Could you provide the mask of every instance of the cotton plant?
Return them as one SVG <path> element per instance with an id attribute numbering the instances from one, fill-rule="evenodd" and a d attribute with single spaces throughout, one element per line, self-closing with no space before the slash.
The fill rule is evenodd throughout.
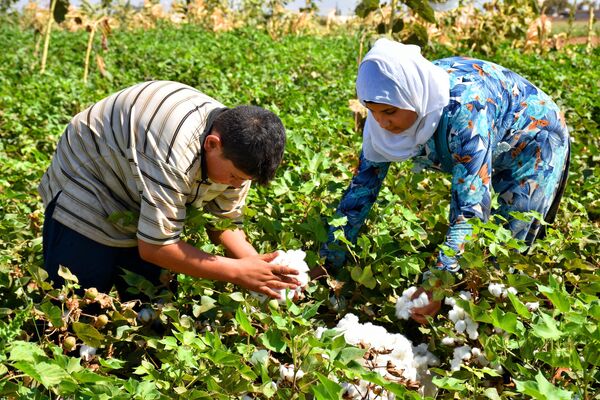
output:
<path id="1" fill-rule="evenodd" d="M 413 346 L 412 342 L 402 335 L 395 333 L 390 333 L 383 327 L 368 322 L 361 325 L 356 315 L 349 313 L 344 316 L 334 329 L 342 333 L 347 343 L 368 350 L 360 362 L 366 368 L 377 372 L 389 381 L 410 385 L 415 385 L 427 374 L 429 365 L 439 365 L 439 360 L 427 350 L 427 344 Z M 378 386 L 366 381 L 360 380 L 356 382 L 343 383 L 345 399 L 366 399 L 370 398 L 393 399 L 393 394 L 388 393 Z M 317 329 L 316 334 L 318 338 L 324 329 Z"/>
<path id="2" fill-rule="evenodd" d="M 308 274 L 309 268 L 305 261 L 306 253 L 301 250 L 290 250 L 286 251 L 278 250 L 276 258 L 269 263 L 286 266 L 296 269 L 298 271 L 298 275 L 291 276 L 300 281 L 300 285 L 295 290 L 283 289 L 275 290 L 280 294 L 279 303 L 284 304 L 288 299 L 292 300 L 302 292 L 303 288 L 307 286 L 310 279 Z M 253 296 L 258 298 L 262 301 L 268 299 L 266 295 L 254 292 L 250 292 Z"/>

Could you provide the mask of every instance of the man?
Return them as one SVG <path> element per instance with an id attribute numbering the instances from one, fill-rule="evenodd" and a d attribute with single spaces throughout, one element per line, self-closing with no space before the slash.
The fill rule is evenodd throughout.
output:
<path id="1" fill-rule="evenodd" d="M 279 118 L 269 111 L 253 106 L 241 106 L 231 109 L 191 87 L 177 82 L 153 81 L 138 84 L 105 98 L 74 117 L 61 137 L 54 157 L 39 186 L 46 210 L 43 237 L 45 267 L 54 283 L 62 283 L 58 270 L 61 264 L 77 276 L 82 287 L 94 287 L 107 293 L 114 283 L 121 294 L 126 286 L 121 276 L 123 268 L 136 272 L 158 285 L 161 270 L 165 269 L 198 277 L 229 282 L 277 298 L 277 289 L 295 289 L 299 281 L 289 276 L 298 273 L 292 268 L 269 264 L 276 254 L 259 255 L 241 229 L 220 231 L 208 230 L 211 240 L 224 246 L 229 257 L 208 254 L 181 240 L 187 207 L 201 208 L 219 217 L 231 219 L 235 224 L 241 224 L 243 207 L 252 179 L 263 185 L 271 180 L 282 159 L 285 143 L 285 130 Z"/>

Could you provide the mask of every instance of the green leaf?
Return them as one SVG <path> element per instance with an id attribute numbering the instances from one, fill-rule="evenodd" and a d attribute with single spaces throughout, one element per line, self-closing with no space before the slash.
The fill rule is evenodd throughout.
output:
<path id="1" fill-rule="evenodd" d="M 236 311 L 235 319 L 239 324 L 243 331 L 245 331 L 248 335 L 253 336 L 256 334 L 256 330 L 252 325 L 250 320 L 246 314 L 242 309 L 242 307 L 238 307 Z"/>
<path id="2" fill-rule="evenodd" d="M 498 393 L 496 388 L 489 388 L 485 390 L 484 389 L 484 394 L 488 399 L 495 400 L 501 400 L 501 398 Z"/>
<path id="3" fill-rule="evenodd" d="M 311 318 L 317 314 L 319 308 L 323 302 L 324 301 L 318 301 L 317 303 L 308 308 L 305 308 L 302 313 L 302 317 L 307 320 L 311 319 Z"/>
<path id="4" fill-rule="evenodd" d="M 353 280 L 365 286 L 370 289 L 374 289 L 377 283 L 373 276 L 371 267 L 370 265 L 362 269 L 356 265 L 351 271 L 351 276 Z"/>
<path id="5" fill-rule="evenodd" d="M 284 352 L 287 346 L 282 336 L 281 332 L 273 329 L 270 329 L 264 333 L 260 336 L 260 340 L 265 347 L 273 351 L 280 352 L 280 353 Z"/>
<path id="6" fill-rule="evenodd" d="M 461 391 L 467 389 L 465 384 L 466 380 L 462 380 L 451 377 L 438 377 L 434 376 L 432 380 L 435 385 L 440 388 L 450 390 L 457 391 Z"/>
<path id="7" fill-rule="evenodd" d="M 556 340 L 562 336 L 562 332 L 558 328 L 555 320 L 549 315 L 543 312 L 538 319 L 536 324 L 531 325 L 532 328 L 535 335 L 541 338 L 546 339 Z"/>
<path id="8" fill-rule="evenodd" d="M 234 292 L 228 295 L 233 300 L 237 302 L 244 302 L 245 300 L 243 295 L 239 292 Z"/>
<path id="9" fill-rule="evenodd" d="M 492 322 L 494 325 L 504 330 L 505 331 L 513 334 L 517 332 L 517 315 L 513 313 L 509 312 L 504 313 L 497 305 L 491 313 Z"/>
<path id="10" fill-rule="evenodd" d="M 350 361 L 360 359 L 364 356 L 366 350 L 353 347 L 347 347 L 342 349 L 336 358 L 340 362 L 344 365 L 348 364 Z"/>
<path id="11" fill-rule="evenodd" d="M 50 321 L 54 327 L 59 328 L 63 326 L 62 313 L 61 309 L 50 302 L 46 301 L 40 305 L 40 308 L 44 313 Z"/>
<path id="12" fill-rule="evenodd" d="M 571 400 L 573 393 L 556 387 L 546 380 L 546 378 L 539 371 L 535 381 L 521 381 L 515 380 L 518 393 L 519 392 L 531 396 L 536 399 L 545 400 Z"/>
<path id="13" fill-rule="evenodd" d="M 194 304 L 192 312 L 194 316 L 196 318 L 203 313 L 215 308 L 216 300 L 208 296 L 207 296 L 202 295 L 201 298 L 200 305 L 196 304 Z"/>
<path id="14" fill-rule="evenodd" d="M 510 292 L 508 292 L 508 296 L 516 312 L 520 315 L 525 318 L 530 319 L 532 315 L 531 313 L 527 308 L 517 297 L 517 296 Z"/>
<path id="15" fill-rule="evenodd" d="M 317 400 L 339 400 L 341 393 L 343 389 L 340 385 L 317 372 L 315 373 L 317 377 L 320 382 L 321 383 L 311 388 Z"/>
<path id="16" fill-rule="evenodd" d="M 70 281 L 76 283 L 78 283 L 78 279 L 75 275 L 71 273 L 69 269 L 61 265 L 59 266 L 58 275 L 61 277 L 66 281 Z"/>
<path id="17" fill-rule="evenodd" d="M 46 362 L 41 362 L 33 364 L 23 361 L 15 363 L 15 367 L 35 379 L 47 388 L 51 388 L 64 382 L 68 382 L 73 383 L 74 381 L 72 377 L 63 369 L 57 365 Z"/>
<path id="18" fill-rule="evenodd" d="M 564 313 L 569 311 L 570 309 L 569 295 L 558 287 L 551 287 L 545 286 L 538 284 L 538 288 L 540 292 L 544 294 L 553 304 L 557 309 Z"/>
<path id="19" fill-rule="evenodd" d="M 72 326 L 74 331 L 78 338 L 88 345 L 96 348 L 100 346 L 103 342 L 105 338 L 97 329 L 90 325 L 83 323 L 78 322 L 74 322 Z"/>
<path id="20" fill-rule="evenodd" d="M 107 369 L 111 370 L 120 369 L 126 365 L 128 363 L 125 361 L 114 358 L 111 358 L 107 359 L 99 358 L 100 365 Z"/>
<path id="21" fill-rule="evenodd" d="M 41 357 L 46 357 L 44 351 L 34 343 L 21 341 L 14 341 L 10 346 L 10 354 L 9 359 L 12 361 L 17 361 L 36 362 L 36 356 Z"/>

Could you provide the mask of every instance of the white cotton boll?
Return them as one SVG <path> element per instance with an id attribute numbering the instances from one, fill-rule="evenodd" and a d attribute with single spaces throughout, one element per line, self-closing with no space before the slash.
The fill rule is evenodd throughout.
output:
<path id="1" fill-rule="evenodd" d="M 466 322 L 463 320 L 458 320 L 455 324 L 455 328 L 456 332 L 460 333 L 464 333 L 466 329 Z"/>
<path id="2" fill-rule="evenodd" d="M 444 299 L 444 303 L 449 306 L 453 306 L 456 305 L 456 299 L 455 299 L 451 297 L 447 297 Z"/>
<path id="3" fill-rule="evenodd" d="M 459 371 L 462 364 L 462 361 L 465 361 L 471 358 L 471 349 L 469 345 L 465 345 L 460 347 L 455 348 L 453 354 L 453 358 L 451 362 L 451 371 Z"/>
<path id="4" fill-rule="evenodd" d="M 293 382 L 294 376 L 294 366 L 292 365 L 281 364 L 279 368 L 280 376 L 280 381 L 287 382 Z"/>
<path id="5" fill-rule="evenodd" d="M 402 298 L 399 298 L 396 303 L 396 317 L 400 319 L 407 320 L 410 318 L 412 309 L 412 302 L 408 302 Z"/>
<path id="6" fill-rule="evenodd" d="M 496 364 L 498 365 L 493 365 L 492 368 L 498 373 L 502 375 L 503 373 L 504 375 L 504 370 L 501 364 Z"/>
<path id="7" fill-rule="evenodd" d="M 413 300 L 413 308 L 421 308 L 427 306 L 429 303 L 429 299 L 426 293 L 422 292 L 418 297 Z"/>
<path id="8" fill-rule="evenodd" d="M 83 344 L 80 348 L 80 356 L 83 360 L 88 361 L 89 361 L 93 358 L 96 353 L 96 348 Z"/>
<path id="9" fill-rule="evenodd" d="M 504 288 L 504 284 L 490 283 L 488 287 L 488 291 L 495 297 L 499 298 L 503 297 L 503 293 L 505 292 Z"/>
<path id="10" fill-rule="evenodd" d="M 455 339 L 451 337 L 447 336 L 443 338 L 441 342 L 444 345 L 449 346 L 453 346 L 455 343 Z"/>
<path id="11" fill-rule="evenodd" d="M 478 328 L 479 324 L 473 321 L 469 318 L 467 317 L 465 320 L 467 326 L 466 327 L 466 332 L 470 340 L 475 340 L 479 337 Z"/>
<path id="12" fill-rule="evenodd" d="M 525 305 L 530 312 L 534 312 L 538 310 L 539 308 L 539 302 L 527 302 Z"/>
<path id="13" fill-rule="evenodd" d="M 296 295 L 301 293 L 303 289 L 308 283 L 311 280 L 308 274 L 309 268 L 304 260 L 306 253 L 301 250 L 290 250 L 286 251 L 278 250 L 276 258 L 269 263 L 292 267 L 298 271 L 298 275 L 290 275 L 300 282 L 300 286 L 294 290 L 289 290 L 283 289 L 277 290 L 281 297 L 278 299 L 279 303 L 284 304 L 286 303 L 287 299 L 293 300 Z M 262 294 L 251 292 L 253 296 L 258 298 L 260 301 L 264 302 L 268 297 Z"/>
<path id="14" fill-rule="evenodd" d="M 455 323 L 458 322 L 461 318 L 460 319 L 457 312 L 455 309 L 451 309 L 448 314 L 448 318 L 453 322 Z"/>
<path id="15" fill-rule="evenodd" d="M 318 340 L 319 339 L 321 338 L 323 333 L 325 332 L 326 328 L 322 327 L 317 327 L 315 331 L 315 336 Z"/>
<path id="16" fill-rule="evenodd" d="M 402 296 L 396 300 L 396 314 L 397 318 L 407 320 L 411 317 L 413 307 L 414 308 L 418 308 L 423 307 L 429 304 L 429 300 L 427 294 L 424 292 L 420 294 L 417 298 L 413 300 L 412 297 L 418 289 L 416 286 L 413 286 L 403 291 Z"/>
<path id="17" fill-rule="evenodd" d="M 515 295 L 519 292 L 518 291 L 517 289 L 513 287 L 509 287 L 507 290 L 508 293 L 513 293 L 511 294 Z"/>
<path id="18" fill-rule="evenodd" d="M 412 286 L 403 291 L 402 296 L 403 297 L 409 299 L 414 295 L 418 288 L 416 286 Z"/>
<path id="19" fill-rule="evenodd" d="M 462 291 L 459 293 L 459 297 L 464 300 L 467 301 L 473 300 L 472 299 L 472 294 L 470 292 L 466 291 Z"/>

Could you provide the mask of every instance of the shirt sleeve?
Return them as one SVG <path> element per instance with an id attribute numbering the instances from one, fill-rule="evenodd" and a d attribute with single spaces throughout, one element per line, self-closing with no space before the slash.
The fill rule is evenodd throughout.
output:
<path id="1" fill-rule="evenodd" d="M 234 224 L 241 226 L 243 222 L 243 207 L 246 201 L 251 184 L 250 180 L 243 183 L 239 188 L 229 187 L 212 200 L 206 203 L 204 207 L 206 211 L 220 218 L 224 218 L 231 219 Z"/>
<path id="2" fill-rule="evenodd" d="M 459 269 L 458 260 L 464 249 L 465 238 L 472 232 L 472 228 L 468 221 L 471 218 L 478 218 L 486 222 L 490 215 L 491 199 L 490 191 L 491 185 L 492 157 L 493 112 L 486 105 L 476 100 L 468 103 L 462 104 L 450 121 L 451 131 L 450 149 L 454 164 L 452 172 L 451 198 L 449 222 L 449 227 L 444 244 L 455 251 L 455 256 L 450 256 L 441 251 L 438 257 L 437 268 L 455 272 Z"/>

